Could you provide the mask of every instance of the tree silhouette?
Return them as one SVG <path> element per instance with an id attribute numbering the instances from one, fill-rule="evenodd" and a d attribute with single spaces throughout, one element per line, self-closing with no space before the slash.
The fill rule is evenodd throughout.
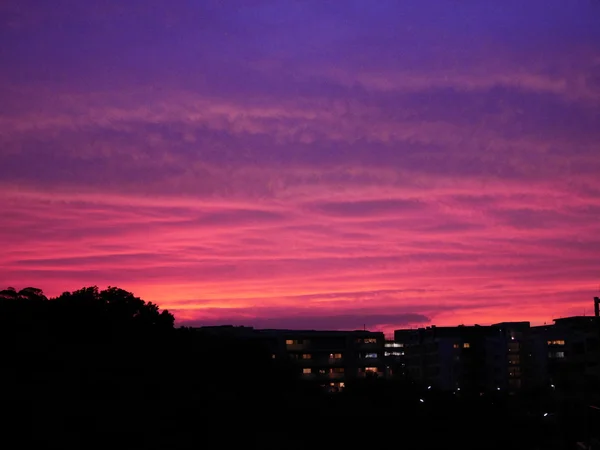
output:
<path id="1" fill-rule="evenodd" d="M 113 286 L 101 291 L 95 286 L 83 288 L 72 292 L 65 292 L 56 298 L 49 301 L 52 306 L 52 315 L 55 325 L 67 330 L 76 329 L 78 333 L 83 335 L 112 333 L 113 334 L 144 332 L 159 332 L 174 329 L 174 316 L 166 310 L 160 311 L 158 306 L 150 302 L 147 302 L 127 291 Z"/>
<path id="2" fill-rule="evenodd" d="M 44 295 L 42 290 L 38 288 L 30 287 L 23 288 L 22 290 L 18 291 L 13 287 L 9 287 L 5 289 L 0 291 L 0 300 L 47 300 L 47 297 Z"/>

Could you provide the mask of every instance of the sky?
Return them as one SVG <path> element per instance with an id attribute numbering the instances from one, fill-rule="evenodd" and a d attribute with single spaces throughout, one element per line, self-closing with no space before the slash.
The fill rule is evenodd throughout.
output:
<path id="1" fill-rule="evenodd" d="M 260 327 L 374 330 L 526 320 L 538 325 L 561 316 L 591 314 L 600 283 L 600 2 L 592 0 L 421 0 L 417 1 L 365 0 L 194 0 L 1 0 L 0 17 L 0 288 L 36 286 L 50 296 L 92 285 L 120 287 L 173 312 L 179 325 L 235 324 Z"/>

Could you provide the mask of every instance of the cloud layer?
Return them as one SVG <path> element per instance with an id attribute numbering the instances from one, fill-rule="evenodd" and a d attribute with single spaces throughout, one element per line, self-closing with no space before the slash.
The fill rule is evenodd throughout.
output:
<path id="1" fill-rule="evenodd" d="M 427 0 L 411 6 L 392 2 L 288 2 L 268 1 L 177 3 L 161 1 L 101 2 L 92 7 L 73 1 L 14 1 L 0 5 L 0 130 L 1 285 L 38 285 L 51 295 L 86 285 L 118 285 L 175 312 L 181 323 L 232 323 L 271 327 L 391 329 L 408 326 L 526 320 L 541 323 L 558 316 L 584 313 L 600 279 L 600 180 L 600 8 L 591 1 L 504 2 L 500 5 Z"/>

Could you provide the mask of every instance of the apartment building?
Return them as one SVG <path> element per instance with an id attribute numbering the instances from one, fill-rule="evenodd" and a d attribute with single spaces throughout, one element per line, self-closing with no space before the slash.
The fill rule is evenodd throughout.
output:
<path id="1" fill-rule="evenodd" d="M 592 316 L 576 316 L 553 320 L 555 324 L 547 326 L 533 327 L 531 331 L 534 341 L 534 355 L 538 368 L 538 376 L 543 383 L 561 386 L 561 390 L 579 390 L 584 387 L 600 380 L 600 317 Z"/>
<path id="2" fill-rule="evenodd" d="M 535 361 L 533 354 L 533 345 L 530 333 L 530 322 L 505 322 L 492 325 L 489 333 L 486 337 L 486 388 L 491 389 L 515 391 L 525 388 L 531 388 L 536 386 Z"/>
<path id="3" fill-rule="evenodd" d="M 403 361 L 406 366 L 406 375 L 413 380 L 445 390 L 506 390 L 512 392 L 519 390 L 560 385 L 562 390 L 589 391 L 600 387 L 600 300 L 594 298 L 595 316 L 579 316 L 557 319 L 550 325 L 531 327 L 529 322 L 507 322 L 486 326 L 428 327 L 415 330 L 396 330 L 394 341 L 404 349 Z"/>
<path id="4" fill-rule="evenodd" d="M 539 387 L 560 386 L 562 390 L 600 389 L 600 298 L 594 298 L 595 315 L 555 319 L 553 324 L 531 327 L 529 322 L 507 322 L 486 326 L 431 327 L 395 331 L 393 340 L 385 340 L 383 333 L 364 331 L 335 331 L 256 329 L 249 327 L 202 327 L 203 331 L 223 336 L 259 340 L 269 349 L 273 358 L 280 358 L 292 362 L 302 379 L 314 381 L 332 391 L 342 390 L 348 381 L 369 377 L 406 378 L 444 390 L 472 392 L 495 390 L 514 391 Z"/>
<path id="5" fill-rule="evenodd" d="M 485 359 L 486 343 L 484 337 L 489 331 L 487 327 L 473 326 L 443 327 L 432 326 L 415 330 L 396 330 L 395 336 L 404 340 L 405 350 L 405 357 L 408 377 L 423 384 L 431 385 L 443 390 L 475 390 L 484 389 L 486 364 Z"/>
<path id="6" fill-rule="evenodd" d="M 364 331 L 327 331 L 305 330 L 256 330 L 264 338 L 269 338 L 274 358 L 286 358 L 294 363 L 303 379 L 312 380 L 326 386 L 333 391 L 344 389 L 347 381 L 370 377 L 385 377 L 385 368 L 384 355 L 385 341 L 383 333 Z"/>
<path id="7" fill-rule="evenodd" d="M 384 357 L 385 341 L 384 334 L 380 332 L 358 331 L 331 331 L 268 329 L 255 329 L 251 327 L 238 327 L 225 326 L 201 328 L 207 332 L 218 335 L 259 341 L 270 351 L 273 358 L 289 361 L 296 367 L 301 378 L 319 384 L 333 392 L 342 390 L 348 381 L 373 377 L 384 377 L 386 369 Z"/>
<path id="8" fill-rule="evenodd" d="M 384 346 L 384 354 L 385 374 L 387 378 L 394 378 L 398 379 L 402 378 L 406 378 L 407 374 L 405 346 L 405 342 L 400 342 L 394 339 L 395 340 L 386 340 Z"/>

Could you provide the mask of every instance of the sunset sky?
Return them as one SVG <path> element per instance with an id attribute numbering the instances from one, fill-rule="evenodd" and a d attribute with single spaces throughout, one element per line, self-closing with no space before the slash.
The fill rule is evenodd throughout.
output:
<path id="1" fill-rule="evenodd" d="M 560 316 L 590 314 L 600 283 L 600 2 L 585 0 L 375 0 L 195 0 L 1 0 L 0 11 L 0 288 L 38 286 L 49 296 L 91 285 L 121 287 L 174 312 L 179 324 L 238 324 L 271 327 L 392 330 L 396 328 L 527 320 L 537 325 Z"/>

